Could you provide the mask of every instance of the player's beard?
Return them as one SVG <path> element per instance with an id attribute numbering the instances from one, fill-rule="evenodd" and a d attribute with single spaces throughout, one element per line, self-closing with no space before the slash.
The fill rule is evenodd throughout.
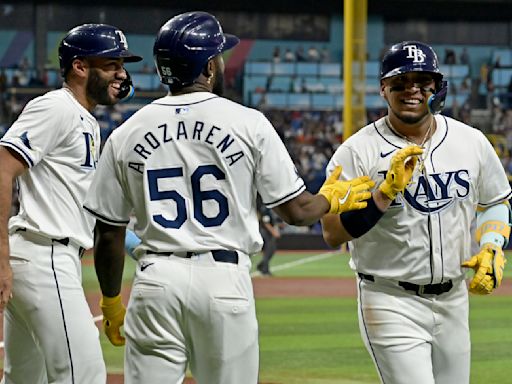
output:
<path id="1" fill-rule="evenodd" d="M 212 91 L 215 95 L 222 96 L 224 93 L 224 73 L 219 69 L 218 68 L 215 77 L 215 82 L 213 86 Z"/>
<path id="2" fill-rule="evenodd" d="M 91 68 L 90 71 L 86 86 L 86 90 L 89 97 L 93 99 L 97 104 L 102 105 L 113 105 L 119 101 L 115 98 L 112 98 L 109 94 L 109 89 L 110 81 L 102 78 L 99 74 L 98 70 L 94 68 Z"/>
<path id="3" fill-rule="evenodd" d="M 402 122 L 406 124 L 416 124 L 423 120 L 429 114 L 428 110 L 424 112 L 424 113 L 420 115 L 416 115 L 404 114 L 391 108 L 394 115 Z"/>

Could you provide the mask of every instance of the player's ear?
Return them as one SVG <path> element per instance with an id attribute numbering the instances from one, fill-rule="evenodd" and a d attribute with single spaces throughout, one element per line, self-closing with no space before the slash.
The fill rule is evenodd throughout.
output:
<path id="1" fill-rule="evenodd" d="M 385 91 L 385 86 L 383 81 L 381 79 L 380 86 L 380 96 L 385 98 L 387 101 L 387 99 L 384 89 Z"/>
<path id="2" fill-rule="evenodd" d="M 86 69 L 89 67 L 83 58 L 75 58 L 72 63 L 71 66 L 71 71 L 73 71 L 77 76 L 81 77 L 85 77 L 86 75 Z"/>
<path id="3" fill-rule="evenodd" d="M 209 60 L 208 61 L 204 68 L 203 73 L 203 74 L 206 78 L 207 82 L 209 85 L 213 85 L 213 79 L 215 75 L 216 71 L 216 64 L 214 60 L 214 58 L 213 58 Z"/>

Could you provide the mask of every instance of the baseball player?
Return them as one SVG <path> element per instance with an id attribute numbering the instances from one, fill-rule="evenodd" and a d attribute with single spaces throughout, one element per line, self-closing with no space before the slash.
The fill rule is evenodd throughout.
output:
<path id="1" fill-rule="evenodd" d="M 340 172 L 339 167 L 327 180 L 317 196 L 308 193 L 277 133 L 264 115 L 222 97 L 224 64 L 221 53 L 237 45 L 238 37 L 224 33 L 217 19 L 207 12 L 192 12 L 175 16 L 161 27 L 154 45 L 154 56 L 161 82 L 169 86 L 171 93 L 142 108 L 114 132 L 107 142 L 84 205 L 97 219 L 98 236 L 95 248 L 95 264 L 103 296 L 101 303 L 106 334 L 114 345 L 122 345 L 125 341 L 119 332 L 126 314 L 119 295 L 123 268 L 125 228 L 133 208 L 136 219 L 135 232 L 143 242 L 134 250 L 138 263 L 126 317 L 125 383 L 182 383 L 188 362 L 198 384 L 256 384 L 258 374 L 258 331 L 251 280 L 249 255 L 261 250 L 262 240 L 258 230 L 256 199 L 258 191 L 265 203 L 291 224 L 308 225 L 328 213 L 364 207 L 373 183 L 365 176 L 346 182 L 334 182 Z"/>
<path id="2" fill-rule="evenodd" d="M 344 178 L 367 174 L 380 185 L 373 192 L 366 209 L 327 216 L 322 221 L 325 240 L 332 246 L 351 240 L 351 266 L 358 275 L 358 312 L 361 335 L 374 362 L 382 382 L 389 384 L 469 384 L 470 370 L 470 341 L 468 321 L 468 298 L 464 267 L 473 268 L 476 272 L 469 286 L 470 292 L 487 295 L 500 285 L 505 261 L 502 249 L 508 240 L 510 232 L 509 208 L 507 203 L 511 190 L 500 161 L 490 143 L 480 131 L 439 113 L 444 103 L 447 84 L 440 71 L 436 55 L 430 46 L 420 42 L 407 41 L 392 46 L 383 58 L 381 69 L 381 95 L 388 104 L 388 115 L 363 128 L 337 149 L 328 166 L 328 171 L 339 165 L 343 166 Z M 471 225 L 478 207 L 477 238 L 481 250 L 471 258 Z"/>
<path id="3" fill-rule="evenodd" d="M 59 47 L 60 70 L 65 80 L 62 88 L 31 100 L 0 142 L 0 264 L 0 309 L 4 311 L 4 328 L 5 354 L 3 383 L 27 383 L 106 384 L 106 372 L 96 328 L 81 286 L 80 258 L 84 250 L 93 246 L 93 219 L 84 212 L 82 205 L 99 157 L 99 126 L 91 112 L 97 104 L 112 105 L 130 92 L 131 85 L 122 63 L 142 60 L 129 51 L 124 34 L 113 26 L 101 24 L 85 24 L 72 29 L 62 40 Z M 20 192 L 20 212 L 8 221 L 11 204 L 11 187 L 16 178 Z"/>
<path id="4" fill-rule="evenodd" d="M 264 276 L 272 276 L 270 269 L 270 261 L 276 252 L 277 246 L 277 240 L 281 237 L 279 226 L 276 224 L 273 212 L 263 204 L 258 204 L 259 228 L 263 240 L 262 253 L 262 260 L 257 264 L 256 269 Z"/>

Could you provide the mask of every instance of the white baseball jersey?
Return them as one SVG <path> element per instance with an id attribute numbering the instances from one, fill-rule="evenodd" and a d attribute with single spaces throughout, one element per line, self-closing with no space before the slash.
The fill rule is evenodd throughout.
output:
<path id="1" fill-rule="evenodd" d="M 471 225 L 477 205 L 488 206 L 510 198 L 511 190 L 502 165 L 492 146 L 481 132 L 458 121 L 441 115 L 435 115 L 437 128 L 430 142 L 425 145 L 425 152 L 422 156 L 425 170 L 421 172 L 421 163 L 416 166 L 411 182 L 403 194 L 399 194 L 377 225 L 364 235 L 352 241 L 350 262 L 353 269 L 359 272 L 384 278 L 412 282 L 418 284 L 431 284 L 462 277 L 466 271 L 459 265 L 471 256 Z M 327 168 L 329 174 L 336 165 L 343 165 L 342 179 L 350 179 L 367 174 L 379 184 L 383 181 L 391 159 L 396 150 L 411 144 L 390 129 L 383 118 L 359 130 L 337 149 Z"/>
<path id="2" fill-rule="evenodd" d="M 17 179 L 20 193 L 20 210 L 18 215 L 10 219 L 9 228 L 11 233 L 20 227 L 41 234 L 50 238 L 69 238 L 78 245 L 88 249 L 93 246 L 92 233 L 94 221 L 82 208 L 86 192 L 90 184 L 99 155 L 100 132 L 98 122 L 85 108 L 78 103 L 71 93 L 62 88 L 31 100 L 0 142 L 0 144 L 17 152 L 30 167 L 30 172 L 26 172 Z"/>
<path id="3" fill-rule="evenodd" d="M 84 206 L 99 219 L 113 225 L 127 225 L 133 208 L 138 222 L 134 230 L 143 242 L 135 252 L 138 256 L 145 250 L 176 252 L 189 251 L 199 252 L 214 249 L 238 250 L 247 254 L 260 251 L 262 244 L 256 211 L 256 195 L 258 191 L 267 207 L 274 207 L 296 197 L 305 190 L 304 182 L 298 175 L 287 151 L 273 127 L 263 114 L 207 92 L 198 92 L 184 95 L 163 97 L 144 107 L 113 132 L 106 144 Z"/>

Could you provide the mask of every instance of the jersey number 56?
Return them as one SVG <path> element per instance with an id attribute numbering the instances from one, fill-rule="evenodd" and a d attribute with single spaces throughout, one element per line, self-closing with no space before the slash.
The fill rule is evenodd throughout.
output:
<path id="1" fill-rule="evenodd" d="M 218 180 L 225 180 L 225 173 L 215 165 L 204 165 L 197 168 L 191 175 L 191 184 L 193 195 L 193 204 L 194 218 L 205 227 L 220 226 L 225 220 L 229 214 L 228 200 L 219 190 L 211 190 L 201 191 L 200 179 L 205 175 L 212 175 Z M 158 180 L 164 178 L 183 177 L 183 167 L 175 167 L 147 171 L 150 198 L 152 201 L 161 200 L 173 200 L 176 205 L 177 216 L 173 221 L 166 218 L 161 214 L 153 215 L 153 220 L 164 228 L 180 228 L 188 217 L 185 200 L 183 196 L 175 190 L 160 191 L 158 188 Z M 213 217 L 207 217 L 203 211 L 203 201 L 214 200 L 218 203 L 218 213 Z"/>

